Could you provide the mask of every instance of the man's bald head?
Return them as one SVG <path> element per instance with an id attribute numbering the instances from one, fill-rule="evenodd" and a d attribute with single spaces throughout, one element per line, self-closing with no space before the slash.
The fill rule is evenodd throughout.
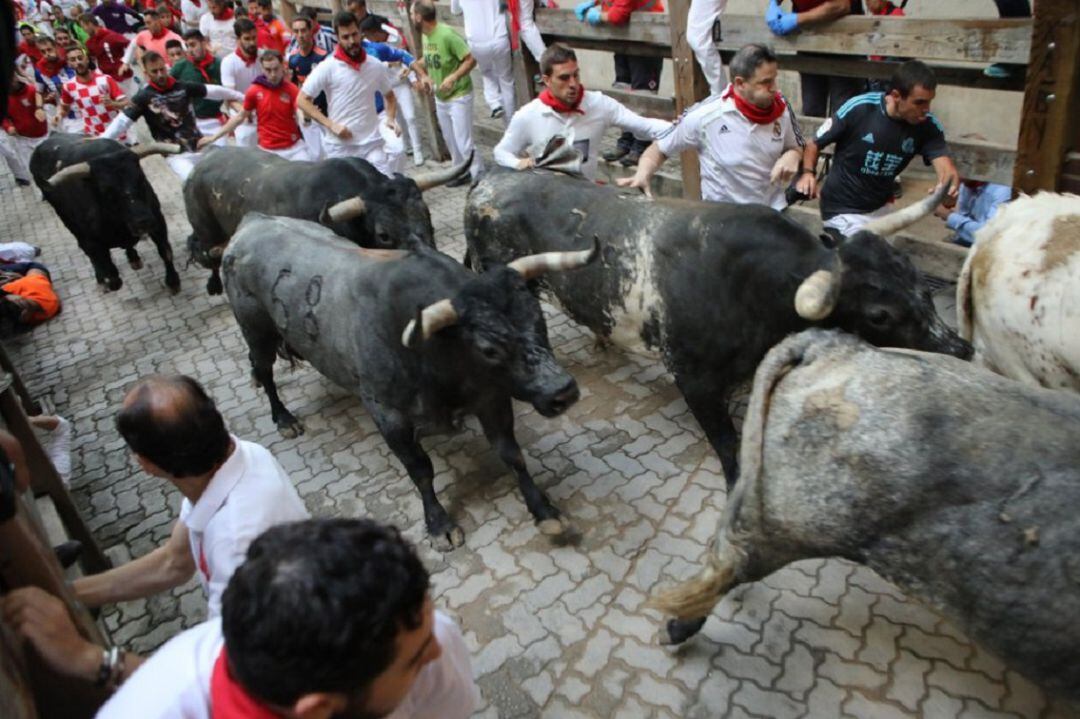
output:
<path id="1" fill-rule="evenodd" d="M 222 417 L 202 387 L 189 376 L 154 376 L 139 381 L 127 394 L 117 420 L 117 428 L 133 451 L 175 479 L 206 475 L 224 462 L 228 455 L 230 438 Z"/>

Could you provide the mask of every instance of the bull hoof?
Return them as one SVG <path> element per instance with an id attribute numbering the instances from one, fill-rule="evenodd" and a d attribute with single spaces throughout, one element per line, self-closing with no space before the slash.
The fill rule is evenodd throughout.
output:
<path id="1" fill-rule="evenodd" d="M 438 551 L 445 552 L 451 551 L 465 544 L 465 536 L 463 530 L 455 524 L 451 524 L 450 528 L 446 532 L 433 533 L 431 536 L 433 545 Z"/>
<path id="2" fill-rule="evenodd" d="M 206 288 L 209 295 L 218 295 L 222 294 L 223 290 L 222 282 L 219 276 L 215 274 L 211 276 L 207 283 Z"/>
<path id="3" fill-rule="evenodd" d="M 181 288 L 181 284 L 179 276 L 167 276 L 165 280 L 166 285 L 171 294 L 175 295 L 179 293 Z"/>
<path id="4" fill-rule="evenodd" d="M 293 420 L 292 422 L 283 422 L 278 424 L 278 430 L 280 435 L 285 438 L 295 438 L 305 432 L 301 422 Z"/>
<path id="5" fill-rule="evenodd" d="M 110 292 L 119 290 L 122 286 L 122 280 L 118 277 L 113 278 L 106 278 L 104 283 L 106 292 Z"/>
<path id="6" fill-rule="evenodd" d="M 658 643 L 662 645 L 678 645 L 683 643 L 693 636 L 698 633 L 703 626 L 707 618 L 703 617 L 699 619 L 685 620 L 672 619 L 668 620 L 658 634 Z"/>
<path id="7" fill-rule="evenodd" d="M 542 520 L 537 523 L 538 528 L 541 533 L 548 536 L 561 536 L 566 530 L 566 526 L 560 518 L 550 518 Z"/>

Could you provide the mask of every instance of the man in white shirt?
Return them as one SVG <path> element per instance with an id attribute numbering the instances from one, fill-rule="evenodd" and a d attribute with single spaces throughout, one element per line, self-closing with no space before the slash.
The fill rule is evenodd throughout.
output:
<path id="1" fill-rule="evenodd" d="M 128 393 L 116 424 L 139 464 L 149 475 L 165 479 L 183 494 L 179 518 L 165 544 L 139 558 L 108 571 L 76 580 L 73 585 L 76 596 L 89 607 L 147 597 L 185 584 L 197 570 L 207 595 L 210 618 L 220 614 L 222 591 L 253 540 L 273 525 L 307 518 L 309 514 L 285 472 L 265 448 L 230 435 L 219 412 L 199 384 L 187 376 L 149 378 L 140 382 Z"/>
<path id="2" fill-rule="evenodd" d="M 182 22 L 184 31 L 200 28 L 200 23 L 202 16 L 208 13 L 208 8 L 206 3 L 195 0 L 181 0 L 180 8 L 182 15 Z"/>
<path id="3" fill-rule="evenodd" d="M 632 112 L 613 99 L 597 91 L 586 91 L 582 85 L 576 55 L 572 49 L 557 43 L 548 47 L 541 56 L 540 67 L 545 89 L 540 96 L 516 112 L 504 136 L 494 150 L 494 160 L 501 165 L 517 169 L 533 167 L 536 157 L 552 137 L 559 135 L 567 138 L 582 156 L 581 173 L 588 179 L 595 179 L 600 142 L 607 128 L 614 125 L 644 137 L 656 138 L 669 129 L 672 124 L 662 120 L 645 118 Z"/>
<path id="4" fill-rule="evenodd" d="M 786 207 L 785 190 L 799 169 L 805 144 L 792 108 L 777 90 L 777 58 L 766 45 L 749 44 L 740 49 L 729 64 L 733 82 L 719 95 L 715 95 L 687 110 L 670 131 L 650 146 L 642 156 L 634 177 L 617 180 L 619 186 L 639 188 L 650 195 L 649 181 L 667 158 L 686 150 L 696 150 L 700 157 L 702 198 L 708 201 L 764 204 L 780 211 Z"/>
<path id="5" fill-rule="evenodd" d="M 210 11 L 203 14 L 199 20 L 199 28 L 205 38 L 209 43 L 212 51 L 218 58 L 223 58 L 236 49 L 236 38 L 233 27 L 235 19 L 233 9 L 227 6 L 224 0 L 206 0 Z"/>
<path id="6" fill-rule="evenodd" d="M 465 644 L 456 623 L 433 607 L 426 568 L 396 529 L 361 519 L 326 519 L 298 522 L 273 528 L 253 542 L 244 563 L 237 569 L 225 593 L 222 616 L 177 635 L 131 673 L 142 657 L 106 651 L 80 637 L 61 602 L 38 588 L 19 589 L 0 599 L 5 619 L 57 672 L 120 687 L 97 715 L 98 719 L 272 719 L 278 717 L 385 717 L 389 719 L 467 719 L 480 701 Z"/>
<path id="7" fill-rule="evenodd" d="M 365 53 L 358 21 L 352 13 L 343 10 L 334 17 L 334 28 L 338 38 L 338 44 L 332 55 L 318 64 L 304 82 L 297 100 L 297 106 L 310 117 L 328 130 L 323 136 L 322 147 L 326 157 L 359 157 L 368 161 L 386 175 L 392 176 L 391 160 L 385 151 L 383 139 L 379 131 L 380 116 L 376 113 L 375 93 L 380 92 L 384 98 L 386 124 L 399 137 L 402 129 L 396 123 L 397 106 L 389 71 L 383 63 Z M 328 111 L 323 115 L 313 100 L 321 93 L 326 93 Z"/>
<path id="8" fill-rule="evenodd" d="M 237 42 L 235 50 L 221 59 L 221 85 L 243 95 L 262 71 L 258 62 L 257 29 L 253 21 L 248 18 L 239 18 L 234 22 L 233 29 Z M 236 127 L 234 134 L 238 147 L 257 147 L 257 134 L 256 121 L 253 116 L 246 122 Z M 234 107 L 234 114 L 241 112 L 242 108 Z"/>
<path id="9" fill-rule="evenodd" d="M 466 40 L 482 76 L 485 101 L 491 110 L 491 118 L 503 117 L 508 121 L 515 111 L 515 98 L 509 30 L 506 17 L 499 0 L 451 0 L 451 13 L 463 14 Z"/>

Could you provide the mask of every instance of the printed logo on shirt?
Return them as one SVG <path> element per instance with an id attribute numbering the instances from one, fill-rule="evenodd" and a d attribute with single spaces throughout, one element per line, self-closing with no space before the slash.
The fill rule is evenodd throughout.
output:
<path id="1" fill-rule="evenodd" d="M 280 101 L 285 104 L 291 104 L 291 95 L 287 92 L 281 91 L 278 96 Z"/>
<path id="2" fill-rule="evenodd" d="M 902 151 L 906 154 L 914 154 L 915 148 L 914 139 L 908 136 L 902 143 L 901 147 Z"/>
<path id="3" fill-rule="evenodd" d="M 775 121 L 773 127 L 773 139 L 780 139 L 782 134 L 782 129 L 780 121 Z"/>
<path id="4" fill-rule="evenodd" d="M 815 132 L 817 138 L 823 137 L 831 128 L 833 123 L 832 118 L 828 118 L 818 129 L 816 133 Z"/>
<path id="5" fill-rule="evenodd" d="M 863 141 L 873 145 L 875 141 L 875 139 L 872 132 L 866 134 L 862 139 Z"/>
<path id="6" fill-rule="evenodd" d="M 730 131 L 727 125 L 726 124 L 722 124 L 718 132 L 721 134 L 729 133 Z"/>

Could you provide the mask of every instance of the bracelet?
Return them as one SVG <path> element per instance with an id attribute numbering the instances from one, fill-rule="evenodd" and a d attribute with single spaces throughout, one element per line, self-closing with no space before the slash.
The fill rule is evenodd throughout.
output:
<path id="1" fill-rule="evenodd" d="M 119 686 L 125 674 L 125 658 L 124 653 L 117 645 L 102 650 L 102 662 L 94 685 L 100 688 L 108 688 L 113 691 Z"/>
<path id="2" fill-rule="evenodd" d="M 816 174 L 816 170 L 812 168 L 805 168 L 805 167 L 800 170 L 800 175 L 805 174 Z"/>

